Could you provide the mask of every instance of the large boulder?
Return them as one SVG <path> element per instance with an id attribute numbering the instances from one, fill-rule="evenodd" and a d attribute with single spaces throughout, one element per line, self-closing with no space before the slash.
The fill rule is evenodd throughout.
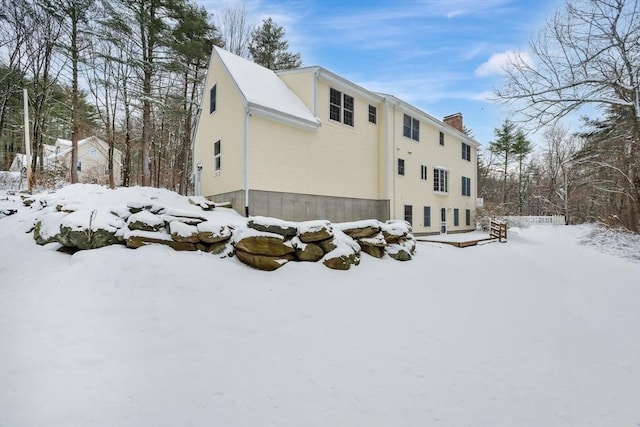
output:
<path id="1" fill-rule="evenodd" d="M 271 233 L 262 232 L 252 229 L 244 229 L 237 232 L 234 237 L 233 242 L 236 249 L 255 255 L 264 255 L 274 257 L 280 257 L 294 252 L 294 249 L 290 243 L 285 241 L 283 235 Z"/>
<path id="2" fill-rule="evenodd" d="M 235 254 L 240 261 L 253 268 L 266 271 L 272 271 L 281 267 L 289 261 L 293 259 L 293 254 L 288 254 L 281 256 L 272 256 L 253 254 L 240 250 L 236 247 Z"/>
<path id="3" fill-rule="evenodd" d="M 387 243 L 382 233 L 378 233 L 378 234 L 372 237 L 357 239 L 362 251 L 374 257 L 378 258 L 382 258 L 385 253 L 385 247 Z"/>
<path id="4" fill-rule="evenodd" d="M 60 231 L 55 240 L 64 246 L 76 248 L 81 250 L 94 249 L 114 244 L 121 243 L 121 239 L 118 235 L 119 230 L 124 227 L 124 221 L 110 212 L 101 210 L 90 210 L 82 209 L 66 215 L 60 222 Z"/>
<path id="5" fill-rule="evenodd" d="M 183 210 L 177 209 L 165 209 L 162 216 L 165 222 L 169 223 L 173 221 L 177 221 L 182 222 L 189 225 L 197 225 L 203 222 L 207 219 L 199 215 L 190 211 Z"/>
<path id="6" fill-rule="evenodd" d="M 127 225 L 130 230 L 136 230 L 152 232 L 161 230 L 165 225 L 165 220 L 161 217 L 150 212 L 146 210 L 142 210 L 129 216 L 127 220 Z"/>
<path id="7" fill-rule="evenodd" d="M 380 232 L 380 223 L 376 220 L 363 220 L 361 221 L 349 222 L 334 224 L 334 228 L 340 229 L 344 233 L 354 239 L 357 239 L 375 236 L 376 234 Z"/>
<path id="8" fill-rule="evenodd" d="M 202 196 L 193 196 L 188 198 L 188 202 L 193 205 L 199 206 L 202 210 L 206 211 L 210 211 L 214 209 L 216 207 L 216 203 L 209 200 Z"/>
<path id="9" fill-rule="evenodd" d="M 400 240 L 408 236 L 411 232 L 411 225 L 407 221 L 401 220 L 391 220 L 380 224 L 382 233 L 387 243 L 396 243 Z"/>
<path id="10" fill-rule="evenodd" d="M 329 268 L 340 270 L 348 270 L 353 265 L 358 265 L 360 261 L 360 245 L 347 235 L 339 230 L 335 230 L 334 233 L 333 245 L 337 246 L 323 257 L 323 264 Z"/>
<path id="11" fill-rule="evenodd" d="M 206 243 L 212 244 L 226 241 L 230 239 L 232 234 L 231 228 L 229 226 L 211 221 L 205 221 L 197 225 L 198 235 L 200 241 Z"/>
<path id="12" fill-rule="evenodd" d="M 67 216 L 67 213 L 54 211 L 52 212 L 47 212 L 38 219 L 34 225 L 34 239 L 38 245 L 43 245 L 57 241 L 57 237 L 60 232 L 60 224 L 63 218 Z"/>
<path id="13" fill-rule="evenodd" d="M 333 229 L 330 222 L 325 220 L 317 220 L 313 221 L 306 221 L 298 224 L 298 236 L 301 242 L 307 243 L 311 243 L 329 239 L 333 237 Z"/>
<path id="14" fill-rule="evenodd" d="M 296 258 L 300 261 L 315 262 L 320 260 L 325 254 L 324 250 L 318 245 L 313 243 L 305 243 L 300 240 L 299 237 L 294 237 L 291 242 L 295 250 L 295 254 Z"/>
<path id="15" fill-rule="evenodd" d="M 273 233 L 286 237 L 292 237 L 298 234 L 298 225 L 294 222 L 286 221 L 275 218 L 259 216 L 254 216 L 249 219 L 247 223 L 248 227 L 255 230 L 264 232 Z"/>
<path id="16" fill-rule="evenodd" d="M 394 243 L 386 246 L 385 249 L 386 253 L 392 258 L 399 261 L 408 261 L 412 259 L 412 255 L 410 251 L 401 244 Z"/>
<path id="17" fill-rule="evenodd" d="M 173 240 L 177 242 L 197 243 L 200 242 L 198 230 L 196 226 L 186 224 L 182 222 L 178 221 L 173 221 L 169 223 L 169 231 Z"/>
<path id="18" fill-rule="evenodd" d="M 173 240 L 169 234 L 161 232 L 152 232 L 136 230 L 126 234 L 125 243 L 127 247 L 135 249 L 150 244 L 160 244 L 171 247 L 173 249 L 179 251 L 196 251 L 196 244 L 185 242 L 177 242 Z"/>

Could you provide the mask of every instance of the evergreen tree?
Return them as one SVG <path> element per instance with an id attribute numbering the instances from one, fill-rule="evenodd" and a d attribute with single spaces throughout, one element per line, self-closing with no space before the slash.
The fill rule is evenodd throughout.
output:
<path id="1" fill-rule="evenodd" d="M 503 198 L 502 203 L 506 205 L 507 199 L 507 185 L 508 167 L 512 160 L 513 146 L 515 142 L 517 130 L 515 125 L 507 119 L 506 119 L 501 128 L 493 130 L 497 139 L 490 143 L 489 149 L 492 153 L 497 155 L 501 159 L 501 163 L 503 167 Z"/>
<path id="2" fill-rule="evenodd" d="M 273 70 L 297 68 L 301 66 L 300 53 L 292 53 L 288 51 L 288 42 L 284 39 L 285 33 L 283 27 L 279 26 L 270 18 L 263 20 L 262 25 L 258 26 L 252 33 L 251 41 L 249 45 L 249 51 L 254 61 L 258 64 Z"/>
<path id="3" fill-rule="evenodd" d="M 519 215 L 523 215 L 524 197 L 528 180 L 527 171 L 524 170 L 524 163 L 527 157 L 533 150 L 532 142 L 527 139 L 521 129 L 516 132 L 515 140 L 512 146 L 512 153 L 518 163 L 518 203 Z"/>

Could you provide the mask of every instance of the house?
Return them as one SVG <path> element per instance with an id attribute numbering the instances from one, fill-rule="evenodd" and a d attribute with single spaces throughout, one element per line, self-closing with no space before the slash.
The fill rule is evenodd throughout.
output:
<path id="1" fill-rule="evenodd" d="M 92 136 L 78 141 L 78 161 L 75 166 L 78 174 L 78 182 L 85 183 L 89 183 L 108 184 L 109 174 L 108 150 L 109 148 L 106 142 L 95 136 Z M 44 144 L 44 155 L 43 164 L 45 168 L 52 169 L 56 167 L 62 167 L 68 170 L 71 165 L 71 161 L 72 141 L 58 138 L 54 145 Z M 115 185 L 121 185 L 122 152 L 118 149 L 114 149 L 114 175 Z M 12 164 L 10 170 L 15 171 L 20 171 L 24 166 L 26 159 L 26 154 L 18 154 Z M 65 173 L 65 177 L 68 178 L 69 173 Z"/>
<path id="2" fill-rule="evenodd" d="M 415 234 L 463 231 L 475 228 L 477 142 L 462 132 L 462 115 L 454 114 L 441 121 L 392 95 L 372 92 L 324 68 L 316 66 L 274 72 L 214 46 L 193 144 L 194 173 L 196 192 L 215 201 L 229 201 L 236 210 L 246 215 L 271 216 L 294 221 L 321 219 L 339 222 L 369 218 L 384 219 L 404 219 L 412 223 Z"/>

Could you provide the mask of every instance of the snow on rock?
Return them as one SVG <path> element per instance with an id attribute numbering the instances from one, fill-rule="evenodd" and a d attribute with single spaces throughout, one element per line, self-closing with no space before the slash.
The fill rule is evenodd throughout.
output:
<path id="1" fill-rule="evenodd" d="M 411 225 L 407 222 L 403 220 L 391 220 L 380 224 L 383 235 L 385 239 L 388 243 L 397 243 L 398 240 L 410 234 L 412 230 Z"/>
<path id="2" fill-rule="evenodd" d="M 360 262 L 360 255 L 361 247 L 357 242 L 348 235 L 339 229 L 335 229 L 332 243 L 333 249 L 327 253 L 322 259 L 323 264 L 331 269 L 344 270 L 348 270 L 353 265 L 358 265 Z"/>
<path id="3" fill-rule="evenodd" d="M 229 240 L 232 235 L 232 227 L 218 222 L 212 221 L 206 221 L 199 223 L 196 227 L 198 231 L 200 240 L 205 243 L 217 243 L 223 241 Z"/>
<path id="4" fill-rule="evenodd" d="M 330 222 L 326 220 L 316 220 L 312 221 L 299 222 L 298 226 L 298 234 L 302 242 L 315 242 L 328 239 L 333 237 L 333 228 Z"/>
<path id="5" fill-rule="evenodd" d="M 294 237 L 298 232 L 298 223 L 292 222 L 270 217 L 258 216 L 254 216 L 249 218 L 247 225 L 250 228 L 260 231 L 275 233 L 287 237 Z"/>
<path id="6" fill-rule="evenodd" d="M 55 242 L 71 248 L 88 249 L 114 244 L 123 244 L 130 248 L 137 248 L 151 244 L 167 245 L 177 250 L 201 251 L 226 257 L 242 251 L 238 258 L 243 262 L 259 269 L 272 270 L 280 267 L 290 261 L 320 261 L 331 268 L 346 269 L 359 263 L 361 250 L 378 259 L 385 254 L 384 248 L 389 242 L 385 240 L 384 230 L 400 244 L 409 245 L 407 252 L 412 253 L 416 243 L 408 232 L 410 226 L 403 222 L 383 224 L 374 219 L 334 225 L 325 220 L 305 221 L 300 223 L 262 216 L 251 217 L 248 221 L 232 209 L 208 209 L 211 203 L 202 198 L 180 196 L 167 190 L 144 187 L 109 189 L 95 185 L 74 184 L 53 193 L 30 196 L 26 204 L 33 213 L 33 237 L 39 245 Z"/>
<path id="7" fill-rule="evenodd" d="M 379 221 L 375 220 L 360 220 L 362 221 L 346 222 L 333 224 L 334 228 L 338 229 L 342 231 L 346 234 L 353 238 L 358 239 L 356 238 L 370 237 L 378 233 L 381 229 L 381 225 Z"/>
<path id="8" fill-rule="evenodd" d="M 171 221 L 169 224 L 169 231 L 173 240 L 179 242 L 198 243 L 200 242 L 199 233 L 197 227 L 192 225 L 187 224 L 180 221 Z"/>
<path id="9" fill-rule="evenodd" d="M 153 231 L 157 231 L 161 229 L 165 226 L 165 222 L 163 218 L 159 216 L 154 214 L 147 210 L 143 210 L 129 216 L 127 222 L 128 227 L 132 230 Z"/>

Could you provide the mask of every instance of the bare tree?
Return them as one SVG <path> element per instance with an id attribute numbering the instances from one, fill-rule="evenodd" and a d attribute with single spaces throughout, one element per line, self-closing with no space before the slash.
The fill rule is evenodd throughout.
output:
<path id="1" fill-rule="evenodd" d="M 614 167 L 625 167 L 625 192 L 631 199 L 627 206 L 625 226 L 633 230 L 638 230 L 638 219 L 640 215 L 640 161 L 639 157 L 640 129 L 640 8 L 638 0 L 567 0 L 566 6 L 548 21 L 536 39 L 529 44 L 534 58 L 532 62 L 524 61 L 522 57 L 515 57 L 505 69 L 506 74 L 504 86 L 496 91 L 497 97 L 530 122 L 540 127 L 553 122 L 587 104 L 593 104 L 622 110 L 632 121 L 627 157 L 632 161 Z"/>
<path id="2" fill-rule="evenodd" d="M 239 56 L 250 59 L 249 45 L 252 38 L 252 32 L 255 26 L 248 21 L 246 8 L 243 6 L 238 8 L 228 8 L 222 12 L 221 16 L 218 20 L 217 25 L 224 43 L 224 48 L 229 51 Z"/>

